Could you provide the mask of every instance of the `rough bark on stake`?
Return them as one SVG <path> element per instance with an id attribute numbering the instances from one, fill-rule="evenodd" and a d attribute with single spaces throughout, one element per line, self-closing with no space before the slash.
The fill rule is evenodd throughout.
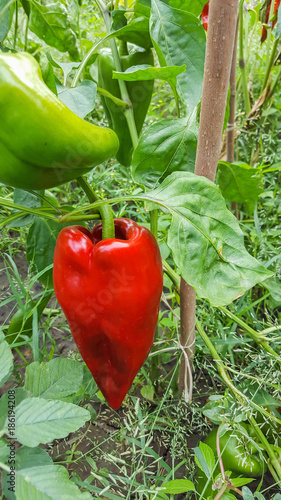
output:
<path id="1" fill-rule="evenodd" d="M 237 54 L 237 43 L 238 27 L 238 23 L 237 23 L 235 39 L 233 51 L 232 62 L 230 77 L 230 88 L 229 111 L 229 115 L 227 127 L 227 162 L 233 163 L 235 158 L 234 150 L 235 138 L 235 110 L 236 88 L 236 76 Z M 236 218 L 238 219 L 238 207 L 237 202 L 231 202 L 231 208 L 235 213 Z"/>
<path id="2" fill-rule="evenodd" d="M 222 134 L 233 52 L 235 37 L 239 0 L 211 0 L 210 4 L 208 29 L 205 62 L 198 142 L 195 169 L 195 174 L 206 177 L 214 182 L 221 146 Z M 195 346 L 195 335 L 194 331 L 195 321 L 195 306 L 196 302 L 194 289 L 181 280 L 181 345 L 185 346 L 190 365 L 193 359 Z M 190 387 L 191 383 L 185 357 L 183 356 L 181 362 L 179 378 L 179 389 L 180 393 L 184 390 L 186 382 Z"/>

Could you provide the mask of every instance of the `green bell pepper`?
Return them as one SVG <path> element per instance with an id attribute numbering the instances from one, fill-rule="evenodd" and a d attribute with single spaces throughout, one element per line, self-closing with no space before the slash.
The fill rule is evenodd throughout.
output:
<path id="1" fill-rule="evenodd" d="M 237 429 L 227 431 L 219 440 L 220 444 L 221 456 L 223 463 L 225 472 L 232 471 L 231 478 L 235 478 L 241 476 L 245 478 L 256 477 L 260 477 L 267 469 L 267 465 L 258 454 L 258 450 L 243 434 Z M 212 484 L 220 471 L 219 463 L 213 472 L 212 477 L 204 493 L 203 499 L 214 498 L 217 492 L 212 490 Z M 204 441 L 211 448 L 214 453 L 217 462 L 218 458 L 216 444 L 216 439 L 218 427 L 215 427 Z M 197 476 L 197 482 L 196 489 L 199 494 L 202 493 L 208 480 L 203 471 L 199 468 Z M 241 423 L 241 425 L 250 436 L 252 433 L 251 428 L 249 424 Z"/>
<path id="2" fill-rule="evenodd" d="M 116 153 L 119 145 L 118 139 L 114 131 L 93 125 L 77 116 L 64 105 L 49 89 L 43 82 L 39 65 L 33 57 L 26 53 L 1 53 L 0 58 L 0 111 L 1 117 L 0 160 L 0 182 L 16 187 L 29 190 L 38 190 L 52 187 L 62 184 L 90 171 L 93 167 L 110 158 Z"/>
<path id="3" fill-rule="evenodd" d="M 123 165 L 130 166 L 133 150 L 132 141 L 126 119 L 121 107 L 117 105 L 110 99 L 102 96 L 101 99 L 109 125 L 116 133 L 119 139 L 120 146 L 115 158 Z M 129 96 L 133 109 L 137 132 L 140 134 L 151 100 L 154 83 L 152 79 L 147 81 L 142 81 L 126 82 Z M 112 78 L 112 73 L 115 69 L 113 58 L 110 51 L 105 49 L 101 51 L 98 60 L 98 85 L 109 92 L 116 97 L 121 99 L 121 95 L 118 80 Z M 121 55 L 121 60 L 124 71 L 133 66 L 144 65 L 153 66 L 154 62 L 152 50 L 144 50 L 139 48 L 127 55 Z"/>

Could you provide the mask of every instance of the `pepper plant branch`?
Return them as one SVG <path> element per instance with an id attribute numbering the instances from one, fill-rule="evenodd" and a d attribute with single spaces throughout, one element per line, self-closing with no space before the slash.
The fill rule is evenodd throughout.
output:
<path id="1" fill-rule="evenodd" d="M 102 219 L 102 239 L 115 238 L 115 229 L 114 225 L 113 212 L 111 207 L 107 202 L 98 208 L 100 215 Z M 99 199 L 88 183 L 82 175 L 76 179 L 78 185 L 83 189 L 89 200 L 91 202 L 95 201 Z"/>
<path id="2" fill-rule="evenodd" d="M 128 102 L 129 108 L 124 111 L 124 115 L 126 119 L 130 133 L 132 141 L 133 147 L 135 149 L 138 143 L 138 135 L 136 127 L 132 105 L 130 99 L 125 81 L 118 79 L 118 82 L 122 99 L 126 104 Z M 101 12 L 105 22 L 106 30 L 108 35 L 110 35 L 111 29 L 110 15 L 103 0 L 95 0 Z M 123 72 L 123 70 L 115 39 L 110 38 L 110 44 L 115 67 L 118 72 Z"/>
<path id="3" fill-rule="evenodd" d="M 97 91 L 102 95 L 110 99 L 117 105 L 124 108 L 129 108 L 129 104 L 120 99 L 116 97 L 108 91 L 100 87 L 97 87 Z"/>

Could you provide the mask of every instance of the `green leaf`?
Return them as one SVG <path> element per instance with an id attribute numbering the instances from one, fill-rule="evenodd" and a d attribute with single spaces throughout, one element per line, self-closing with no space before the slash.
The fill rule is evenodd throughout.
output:
<path id="1" fill-rule="evenodd" d="M 15 2 L 11 2 L 11 0 L 0 0 L 0 40 L 2 43 L 7 35 L 12 23 L 15 4 Z"/>
<path id="2" fill-rule="evenodd" d="M 149 31 L 149 18 L 142 16 L 134 17 L 130 23 L 123 27 L 118 30 L 112 32 L 107 38 L 115 37 L 122 41 L 134 44 L 143 48 L 146 49 L 150 48 L 152 45 L 150 36 Z"/>
<path id="3" fill-rule="evenodd" d="M 159 68 L 157 67 L 152 67 L 148 65 L 141 65 L 139 66 L 133 66 L 128 69 L 124 72 L 113 71 L 112 79 L 118 79 L 128 81 L 138 81 L 158 79 L 166 80 L 167 81 L 171 78 L 173 78 L 182 73 L 186 70 L 186 65 L 180 66 L 168 66 Z"/>
<path id="4" fill-rule="evenodd" d="M 73 360 L 62 358 L 55 358 L 46 363 L 33 362 L 26 368 L 25 381 L 25 389 L 31 393 L 35 397 L 40 397 L 51 400 L 60 400 L 79 391 L 82 385 L 83 377 L 83 364 Z"/>
<path id="5" fill-rule="evenodd" d="M 200 442 L 198 447 L 194 448 L 195 458 L 195 460 L 198 466 L 204 473 L 208 479 L 211 478 L 212 475 L 215 468 L 215 464 L 216 462 L 214 453 L 212 449 L 206 444 L 202 442 Z"/>
<path id="6" fill-rule="evenodd" d="M 133 154 L 132 163 L 132 176 L 137 183 L 150 188 L 154 187 L 156 184 L 174 171 L 194 171 L 197 142 L 197 134 L 187 118 L 180 119 L 166 119 L 157 121 L 145 129 Z"/>
<path id="7" fill-rule="evenodd" d="M 281 281 L 277 277 L 273 277 L 263 281 L 262 285 L 269 291 L 272 297 L 275 301 L 281 301 Z"/>
<path id="8" fill-rule="evenodd" d="M 67 51 L 71 53 L 76 51 L 76 36 L 71 26 L 71 20 L 68 11 L 63 2 L 57 2 L 53 0 L 39 0 L 41 1 L 32 0 L 30 18 L 29 29 L 48 45 L 54 47 L 61 52 L 65 52 Z"/>
<path id="9" fill-rule="evenodd" d="M 156 189 L 150 192 L 142 194 L 141 197 L 153 202 L 159 202 L 161 206 L 172 213 L 172 221 L 168 237 L 168 244 L 172 251 L 175 263 L 181 275 L 187 283 L 194 287 L 199 297 L 208 299 L 212 305 L 216 306 L 228 304 L 257 283 L 262 281 L 273 274 L 247 252 L 244 246 L 243 235 L 236 218 L 227 210 L 225 202 L 218 187 L 206 178 L 187 172 L 175 172 L 165 179 L 163 183 Z"/>
<path id="10" fill-rule="evenodd" d="M 52 297 L 54 292 L 52 291 L 48 293 L 44 292 L 41 298 L 35 301 L 31 300 L 24 306 L 24 311 L 18 309 L 12 318 L 7 331 L 6 336 L 7 341 L 11 344 L 16 340 L 24 340 L 18 336 L 20 335 L 31 336 L 33 329 L 33 315 L 36 309 L 37 311 L 37 318 L 38 324 L 40 320 L 44 310 Z"/>
<path id="11" fill-rule="evenodd" d="M 91 80 L 84 80 L 80 85 L 74 88 L 66 87 L 62 85 L 57 85 L 58 95 L 59 99 L 72 111 L 77 115 L 82 118 L 89 114 L 95 107 L 95 101 L 97 88 L 97 84 Z"/>
<path id="12" fill-rule="evenodd" d="M 3 395 L 0 399 L 0 431 L 4 430 L 6 419 L 7 419 L 9 407 L 8 406 L 8 397 L 10 394 L 10 399 L 12 394 L 14 393 L 10 391 L 14 391 L 15 400 L 15 405 L 17 405 L 23 400 L 28 397 L 28 393 L 23 388 L 20 387 L 11 389 Z M 14 409 L 10 405 L 10 409 Z"/>
<path id="13" fill-rule="evenodd" d="M 159 60 L 161 66 L 178 66 L 187 65 L 186 71 L 178 76 L 177 81 L 177 91 L 190 112 L 195 108 L 201 99 L 204 67 L 205 50 L 206 38 L 204 30 L 198 18 L 192 14 L 173 8 L 159 0 L 152 0 L 152 8 L 150 22 L 150 32 L 154 47 L 157 53 Z"/>
<path id="14" fill-rule="evenodd" d="M 53 464 L 53 462 L 47 451 L 39 447 L 35 448 L 31 448 L 23 446 L 17 450 L 16 455 L 16 470 L 31 468 L 32 467 L 36 467 Z"/>
<path id="15" fill-rule="evenodd" d="M 184 11 L 189 12 L 193 14 L 197 17 L 202 11 L 204 6 L 207 2 L 209 0 L 169 0 L 169 4 L 174 8 L 180 9 Z"/>
<path id="16" fill-rule="evenodd" d="M 240 487 L 250 483 L 255 480 L 252 478 L 231 478 L 231 482 L 233 486 L 238 487 Z"/>
<path id="17" fill-rule="evenodd" d="M 7 381 L 9 377 L 13 370 L 13 355 L 10 348 L 8 344 L 4 339 L 4 335 L 0 332 L 0 387 Z"/>
<path id="18" fill-rule="evenodd" d="M 25 207 L 32 208 L 36 208 L 41 207 L 42 203 L 40 197 L 33 193 L 28 192 L 18 188 L 14 189 L 13 199 L 14 203 Z M 28 214 L 20 217 L 17 219 L 7 224 L 7 227 L 22 227 L 31 224 L 34 220 L 36 216 L 32 214 Z M 36 191 L 34 192 L 42 195 L 44 191 Z M 13 211 L 12 213 L 17 213 L 17 211 Z"/>
<path id="19" fill-rule="evenodd" d="M 10 453 L 10 449 L 6 440 L 2 439 L 0 439 L 0 462 L 5 463 L 8 458 Z"/>
<path id="20" fill-rule="evenodd" d="M 246 500 L 254 500 L 254 496 L 250 489 L 246 486 L 243 486 L 242 491 L 243 499 Z"/>
<path id="21" fill-rule="evenodd" d="M 144 398 L 149 400 L 152 401 L 153 401 L 155 393 L 154 388 L 152 385 L 146 385 L 141 388 L 141 393 Z"/>
<path id="22" fill-rule="evenodd" d="M 65 437 L 71 432 L 75 431 L 84 425 L 86 421 L 90 420 L 90 415 L 88 411 L 73 404 L 59 401 L 48 401 L 42 398 L 29 398 L 22 401 L 16 408 L 16 424 L 17 440 L 24 445 L 31 447 L 36 447 L 41 443 L 45 444 L 55 439 L 59 439 Z M 5 425 L 7 426 L 7 420 Z"/>
<path id="23" fill-rule="evenodd" d="M 194 484 L 189 480 L 185 479 L 175 479 L 177 480 L 172 480 L 164 484 L 163 486 L 165 489 L 164 491 L 167 493 L 172 494 L 185 493 L 191 491 L 196 491 Z"/>
<path id="24" fill-rule="evenodd" d="M 44 271 L 45 268 L 53 264 L 54 249 L 59 232 L 70 224 L 59 224 L 53 221 L 44 219 L 37 217 L 33 224 L 31 225 L 27 236 L 26 245 L 26 257 L 29 264 L 31 265 L 32 269 L 38 272 Z M 39 281 L 48 286 L 52 287 L 52 268 L 40 276 Z"/>
<path id="25" fill-rule="evenodd" d="M 65 467 L 58 465 L 51 464 L 42 466 L 27 468 L 19 470 L 16 474 L 16 488 L 15 488 L 17 500 L 25 500 L 29 499 L 36 500 L 68 500 L 72 498 L 76 500 L 92 500 L 91 494 L 87 492 L 82 493 L 74 482 L 69 479 L 68 473 Z"/>
<path id="26" fill-rule="evenodd" d="M 217 173 L 217 181 L 224 197 L 228 200 L 239 203 L 251 203 L 256 204 L 260 193 L 263 191 L 263 175 L 261 170 L 242 163 L 238 163 L 219 162 Z"/>

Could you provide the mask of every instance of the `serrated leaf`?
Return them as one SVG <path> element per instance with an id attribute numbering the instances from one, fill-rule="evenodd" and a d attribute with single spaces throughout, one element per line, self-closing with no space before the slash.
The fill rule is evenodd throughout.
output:
<path id="1" fill-rule="evenodd" d="M 56 358 L 46 363 L 33 362 L 26 368 L 25 379 L 25 389 L 31 393 L 35 397 L 40 397 L 46 399 L 60 400 L 78 391 L 82 385 L 83 377 L 83 364 L 73 360 L 62 358 Z"/>
<path id="2" fill-rule="evenodd" d="M 168 244 L 172 251 L 176 265 L 185 281 L 193 287 L 201 298 L 207 298 L 212 305 L 216 306 L 228 304 L 257 283 L 262 281 L 273 274 L 247 252 L 244 246 L 243 235 L 236 218 L 227 210 L 225 202 L 218 187 L 206 178 L 187 172 L 175 172 L 165 179 L 163 183 L 156 189 L 140 196 L 148 201 L 159 202 L 161 206 L 172 214 L 172 221 L 168 237 Z"/>
<path id="3" fill-rule="evenodd" d="M 38 446 L 42 442 L 44 444 L 50 442 L 54 439 L 59 439 L 65 437 L 71 432 L 75 431 L 82 426 L 90 419 L 90 415 L 88 411 L 73 404 L 59 401 L 48 401 L 42 398 L 28 398 L 21 402 L 16 408 L 16 423 L 17 440 L 21 443 L 27 446 L 32 447 Z M 7 420 L 5 425 L 7 427 Z"/>
<path id="4" fill-rule="evenodd" d="M 249 165 L 242 163 L 219 162 L 216 178 L 223 195 L 227 200 L 239 203 L 252 203 L 255 205 L 258 199 L 259 195 L 263 190 L 263 175 L 260 169 L 250 167 Z"/>
<path id="5" fill-rule="evenodd" d="M 13 355 L 9 346 L 4 337 L 2 333 L 0 333 L 0 387 L 7 381 L 9 377 L 13 370 Z"/>
<path id="6" fill-rule="evenodd" d="M 165 488 L 165 492 L 170 494 L 174 494 L 185 493 L 191 491 L 196 491 L 194 484 L 189 480 L 185 479 L 175 479 L 177 480 L 172 480 L 164 484 L 163 487 Z"/>
<path id="7" fill-rule="evenodd" d="M 132 163 L 132 176 L 136 182 L 146 187 L 153 188 L 158 182 L 162 180 L 174 171 L 194 171 L 197 142 L 197 134 L 186 117 L 181 119 L 168 119 L 160 120 L 145 129 L 133 154 Z"/>
<path id="8" fill-rule="evenodd" d="M 67 10 L 63 2 L 56 2 L 52 0 L 39 0 L 41 1 L 32 0 L 31 7 L 29 29 L 48 45 L 54 47 L 62 52 L 76 52 L 76 36 L 71 27 L 70 18 Z"/>
<path id="9" fill-rule="evenodd" d="M 142 65 L 138 66 L 133 66 L 128 69 L 124 72 L 113 71 L 112 78 L 127 81 L 138 81 L 158 79 L 165 80 L 167 81 L 171 78 L 173 78 L 182 73 L 186 70 L 186 65 L 178 66 L 168 66 L 159 68 L 146 65 Z"/>
<path id="10" fill-rule="evenodd" d="M 74 482 L 69 479 L 68 473 L 65 467 L 58 465 L 51 464 L 42 466 L 22 469 L 16 473 L 16 496 L 17 500 L 25 500 L 29 499 L 36 500 L 68 500 L 72 498 L 76 500 L 92 500 L 92 496 L 87 492 L 82 493 Z"/>
<path id="11" fill-rule="evenodd" d="M 90 80 L 83 80 L 80 85 L 74 88 L 66 87 L 62 85 L 57 85 L 58 95 L 59 99 L 72 111 L 79 117 L 84 118 L 94 109 L 95 105 L 95 101 L 97 88 L 97 84 Z"/>
<path id="12" fill-rule="evenodd" d="M 150 32 L 154 47 L 157 53 L 159 60 L 161 66 L 178 66 L 187 65 L 186 71 L 178 76 L 177 81 L 177 91 L 190 112 L 195 108 L 201 99 L 204 67 L 206 37 L 204 30 L 198 18 L 192 14 L 178 9 L 173 8 L 160 0 L 151 0 Z"/>
<path id="13" fill-rule="evenodd" d="M 195 456 L 195 460 L 200 469 L 202 470 L 208 479 L 211 478 L 212 475 L 215 468 L 215 462 L 216 464 L 215 456 L 213 451 L 206 443 L 200 442 L 198 448 L 197 446 L 194 450 Z"/>

